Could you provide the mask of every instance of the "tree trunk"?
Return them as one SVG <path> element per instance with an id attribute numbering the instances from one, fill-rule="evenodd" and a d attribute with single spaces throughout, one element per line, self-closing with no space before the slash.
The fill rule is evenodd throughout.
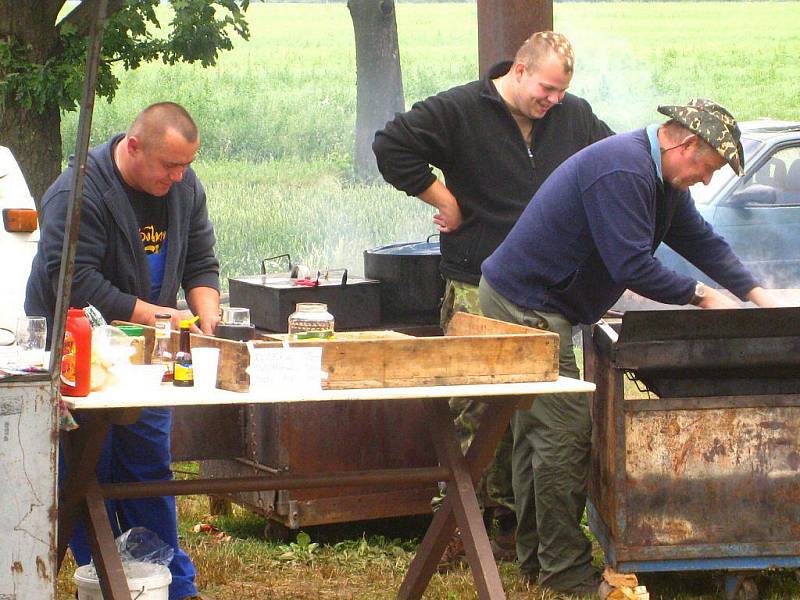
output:
<path id="1" fill-rule="evenodd" d="M 38 209 L 43 194 L 61 171 L 62 150 L 60 128 L 60 114 L 57 106 L 48 106 L 44 115 L 22 107 L 15 102 L 7 100 L 5 106 L 0 109 L 0 143 L 10 148 L 20 166 L 29 188 Z"/>
<path id="2" fill-rule="evenodd" d="M 384 127 L 387 121 L 393 118 L 395 113 L 404 111 L 404 98 L 400 63 L 394 0 L 348 0 L 347 4 L 353 23 L 355 38 L 357 78 L 357 107 L 354 158 L 355 175 L 358 179 L 368 180 L 379 176 L 371 145 L 376 130 Z"/>
<path id="3" fill-rule="evenodd" d="M 8 96 L 0 105 L 0 144 L 9 147 L 19 164 L 38 207 L 42 195 L 61 171 L 61 150 L 60 113 L 57 104 L 48 104 L 41 113 L 21 105 L 15 98 Z M 62 2 L 31 2 L 28 8 L 21 10 L 17 0 L 0 0 L 0 37 L 4 40 L 14 40 L 29 48 L 28 60 L 42 65 L 48 58 L 60 51 L 59 40 L 54 24 L 55 17 Z M 7 76 L 0 69 L 0 82 Z"/>

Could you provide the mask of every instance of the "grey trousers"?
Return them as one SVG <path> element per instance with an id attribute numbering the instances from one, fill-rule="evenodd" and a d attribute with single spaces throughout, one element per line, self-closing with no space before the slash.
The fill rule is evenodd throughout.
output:
<path id="1" fill-rule="evenodd" d="M 513 443 L 512 462 L 512 477 L 518 526 L 517 531 L 517 551 L 521 575 L 533 578 L 537 576 L 540 584 L 558 591 L 567 590 L 593 575 L 591 545 L 579 525 L 585 508 L 590 458 L 591 432 L 590 397 L 585 394 L 554 394 L 537 396 L 530 409 L 517 411 L 512 420 Z M 560 337 L 560 375 L 577 378 L 579 374 L 574 354 L 571 325 L 562 315 L 525 309 L 507 300 L 482 279 L 479 288 L 481 308 L 486 316 L 558 333 Z"/>

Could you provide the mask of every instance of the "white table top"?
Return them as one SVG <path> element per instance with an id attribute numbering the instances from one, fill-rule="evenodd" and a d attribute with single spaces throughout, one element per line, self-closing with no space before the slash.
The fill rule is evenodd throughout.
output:
<path id="1" fill-rule="evenodd" d="M 596 389 L 593 383 L 559 376 L 558 381 L 438 386 L 381 388 L 301 391 L 294 389 L 274 389 L 241 393 L 215 389 L 181 388 L 166 384 L 155 387 L 147 387 L 133 384 L 119 385 L 95 392 L 84 398 L 64 397 L 65 402 L 69 408 L 79 410 L 117 408 L 269 403 L 380 400 L 458 397 L 525 396 L 567 392 L 591 392 Z"/>

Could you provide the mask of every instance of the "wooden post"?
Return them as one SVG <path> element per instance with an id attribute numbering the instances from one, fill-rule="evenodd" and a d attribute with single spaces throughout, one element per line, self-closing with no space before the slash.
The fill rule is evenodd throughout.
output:
<path id="1" fill-rule="evenodd" d="M 484 74 L 489 67 L 498 62 L 512 59 L 520 45 L 534 32 L 553 29 L 553 0 L 478 0 L 478 40 L 480 77 Z"/>

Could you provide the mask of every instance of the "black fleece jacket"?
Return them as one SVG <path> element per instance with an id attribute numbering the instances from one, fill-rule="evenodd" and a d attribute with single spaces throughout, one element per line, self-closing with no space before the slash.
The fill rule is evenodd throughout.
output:
<path id="1" fill-rule="evenodd" d="M 511 61 L 494 65 L 482 80 L 456 87 L 417 103 L 407 113 L 399 114 L 376 134 L 373 146 L 380 172 L 391 185 L 413 197 L 427 189 L 435 180 L 431 165 L 442 170 L 448 188 L 457 199 L 464 218 L 463 225 L 454 232 L 441 234 L 442 272 L 446 278 L 477 284 L 480 278 L 480 265 L 504 239 L 536 191 L 553 170 L 572 154 L 594 142 L 613 134 L 609 127 L 594 115 L 588 101 L 567 93 L 560 104 L 552 107 L 542 119 L 535 120 L 530 152 L 518 127 L 491 80 L 505 74 L 511 67 Z"/>

